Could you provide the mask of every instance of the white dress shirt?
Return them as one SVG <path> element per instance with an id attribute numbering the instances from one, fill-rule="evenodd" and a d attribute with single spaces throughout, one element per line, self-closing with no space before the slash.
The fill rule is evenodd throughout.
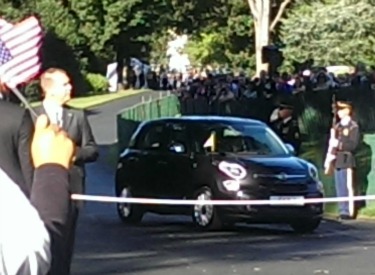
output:
<path id="1" fill-rule="evenodd" d="M 51 262 L 50 242 L 50 237 L 44 224 L 36 210 L 19 188 L 8 176 L 1 168 L 0 171 L 0 274 L 9 275 L 45 275 L 49 270 Z"/>
<path id="2" fill-rule="evenodd" d="M 63 108 L 59 105 L 55 103 L 50 101 L 44 100 L 43 102 L 43 106 L 50 121 L 53 124 L 59 125 L 60 127 L 62 126 L 62 122 Z"/>

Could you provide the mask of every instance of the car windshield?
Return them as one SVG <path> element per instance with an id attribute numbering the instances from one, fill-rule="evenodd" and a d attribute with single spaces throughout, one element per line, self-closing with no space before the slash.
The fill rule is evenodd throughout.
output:
<path id="1" fill-rule="evenodd" d="M 285 146 L 279 138 L 269 128 L 260 126 L 235 125 L 229 126 L 227 125 L 223 126 L 221 125 L 213 129 L 209 138 L 206 140 L 205 147 L 211 147 L 212 151 L 231 153 L 239 153 L 261 155 L 282 155 L 289 154 Z"/>

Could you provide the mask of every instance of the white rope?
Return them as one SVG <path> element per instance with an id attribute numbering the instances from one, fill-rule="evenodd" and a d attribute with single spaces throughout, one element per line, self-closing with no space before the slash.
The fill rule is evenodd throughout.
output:
<path id="1" fill-rule="evenodd" d="M 375 200 L 375 195 L 360 196 L 346 197 L 337 197 L 315 198 L 293 199 L 282 199 L 282 195 L 280 200 L 187 200 L 165 199 L 136 198 L 130 198 L 116 197 L 106 196 L 88 195 L 74 194 L 70 197 L 74 200 L 85 201 L 99 202 L 106 203 L 123 203 L 146 204 L 171 205 L 221 205 L 225 206 L 242 205 L 302 205 L 306 204 L 329 203 L 339 202 L 356 201 Z"/>

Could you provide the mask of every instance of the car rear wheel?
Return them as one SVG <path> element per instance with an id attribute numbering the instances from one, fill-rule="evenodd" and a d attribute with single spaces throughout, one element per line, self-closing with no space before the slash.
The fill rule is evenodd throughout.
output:
<path id="1" fill-rule="evenodd" d="M 198 204 L 193 206 L 193 210 L 192 217 L 193 221 L 198 228 L 206 230 L 218 230 L 222 228 L 223 224 L 217 210 L 217 207 L 212 205 L 200 205 Z M 212 191 L 209 187 L 202 187 L 195 192 L 194 199 L 197 200 L 211 200 L 213 196 Z"/>
<path id="2" fill-rule="evenodd" d="M 135 224 L 140 223 L 143 217 L 144 213 L 144 212 L 141 205 L 136 204 L 132 203 L 118 203 L 117 206 L 117 210 L 120 220 L 128 224 Z M 131 198 L 132 196 L 131 192 L 129 187 L 124 187 L 118 195 L 118 197 L 125 198 Z"/>
<path id="3" fill-rule="evenodd" d="M 311 233 L 315 231 L 319 226 L 321 222 L 321 218 L 316 218 L 318 219 L 310 219 L 297 221 L 290 224 L 290 225 L 295 232 L 300 234 Z"/>

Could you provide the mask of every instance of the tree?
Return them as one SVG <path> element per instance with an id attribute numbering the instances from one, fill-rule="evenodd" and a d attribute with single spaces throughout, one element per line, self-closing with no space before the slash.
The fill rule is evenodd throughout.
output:
<path id="1" fill-rule="evenodd" d="M 262 47 L 269 45 L 272 40 L 272 34 L 280 21 L 287 7 L 291 2 L 293 0 L 248 0 L 248 4 L 250 8 L 253 17 L 255 33 L 255 43 L 256 65 L 256 70 L 258 75 L 262 70 L 268 70 L 267 64 L 264 64 L 262 60 Z"/>
<path id="2" fill-rule="evenodd" d="M 375 38 L 373 34 L 375 27 L 375 11 L 373 7 L 375 1 L 369 0 L 341 0 L 331 1 L 326 0 L 318 2 L 312 2 L 308 5 L 300 5 L 295 7 L 288 18 L 283 20 L 281 30 L 282 40 L 286 46 L 284 54 L 288 63 L 301 62 L 312 58 L 317 66 L 340 65 L 351 65 L 355 66 L 359 63 L 363 63 L 367 65 L 375 65 L 375 58 L 372 51 L 375 47 Z"/>
<path id="3" fill-rule="evenodd" d="M 200 10 L 200 25 L 192 33 L 187 51 L 191 57 L 193 63 L 200 65 L 217 65 L 221 67 L 228 66 L 234 69 L 250 69 L 253 64 L 253 24 L 247 3 L 242 0 L 234 0 L 230 1 L 220 0 L 210 0 L 207 6 L 211 8 L 205 10 L 203 14 Z"/>
<path id="4" fill-rule="evenodd" d="M 190 40 L 187 46 L 187 51 L 191 60 L 193 64 L 200 66 L 213 65 L 224 64 L 228 62 L 225 55 L 225 48 L 223 47 L 224 41 L 222 34 L 219 32 L 214 33 L 213 31 L 209 33 L 203 33 L 196 39 Z"/>

